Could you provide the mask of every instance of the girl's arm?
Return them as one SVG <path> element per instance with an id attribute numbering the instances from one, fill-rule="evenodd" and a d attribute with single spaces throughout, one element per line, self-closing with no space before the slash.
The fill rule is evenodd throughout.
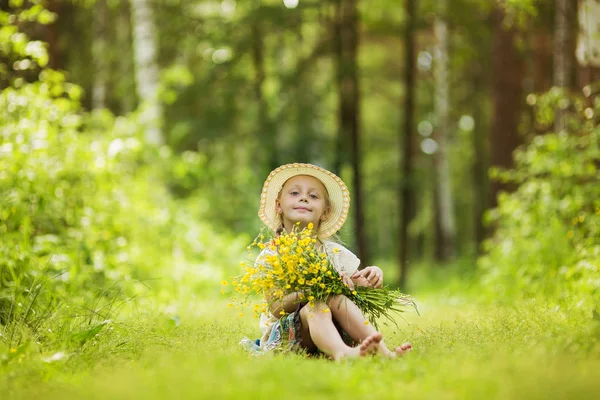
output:
<path id="1" fill-rule="evenodd" d="M 299 304 L 302 300 L 301 292 L 294 292 L 287 295 L 280 299 L 273 300 L 269 298 L 266 300 L 270 302 L 270 310 L 272 314 L 276 317 L 280 317 L 283 310 L 286 313 L 290 313 L 296 310 Z"/>

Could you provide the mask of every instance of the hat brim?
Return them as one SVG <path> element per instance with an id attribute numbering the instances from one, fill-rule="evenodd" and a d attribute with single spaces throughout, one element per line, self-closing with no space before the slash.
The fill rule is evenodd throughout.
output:
<path id="1" fill-rule="evenodd" d="M 327 218 L 320 223 L 318 236 L 322 238 L 326 238 L 336 233 L 343 225 L 347 217 L 350 206 L 350 199 L 349 192 L 344 182 L 338 176 L 327 170 L 311 164 L 294 163 L 280 166 L 271 172 L 264 183 L 261 195 L 260 207 L 258 214 L 261 220 L 270 228 L 275 231 L 279 228 L 281 223 L 276 211 L 276 200 L 282 188 L 286 181 L 295 176 L 304 175 L 312 176 L 321 181 L 327 190 L 330 202 L 331 208 Z"/>

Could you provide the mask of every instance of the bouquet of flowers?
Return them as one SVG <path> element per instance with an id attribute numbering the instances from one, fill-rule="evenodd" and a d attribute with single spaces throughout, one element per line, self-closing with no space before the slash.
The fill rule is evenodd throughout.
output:
<path id="1" fill-rule="evenodd" d="M 232 283 L 238 295 L 233 300 L 243 305 L 248 303 L 252 294 L 271 299 L 280 299 L 291 293 L 299 293 L 300 300 L 313 304 L 320 301 L 325 302 L 331 295 L 344 295 L 358 306 L 371 324 L 377 328 L 377 322 L 382 316 L 396 325 L 393 314 L 404 312 L 407 305 L 417 309 L 412 299 L 398 290 L 393 290 L 387 287 L 377 288 L 357 286 L 352 290 L 343 282 L 342 278 L 325 253 L 317 247 L 317 241 L 313 235 L 313 227 L 311 223 L 301 231 L 295 229 L 290 233 L 284 233 L 263 244 L 264 235 L 260 235 L 249 248 L 256 245 L 262 250 L 267 247 L 268 251 L 263 252 L 263 260 L 252 265 L 241 262 L 246 274 L 233 279 Z M 255 313 L 265 312 L 270 304 L 265 302 L 254 306 Z"/>

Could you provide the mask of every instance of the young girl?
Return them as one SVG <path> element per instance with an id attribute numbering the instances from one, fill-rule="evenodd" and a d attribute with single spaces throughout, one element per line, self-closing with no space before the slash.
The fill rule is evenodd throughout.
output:
<path id="1" fill-rule="evenodd" d="M 263 185 L 259 214 L 260 219 L 277 234 L 291 231 L 296 223 L 300 223 L 300 229 L 313 224 L 321 251 L 325 251 L 334 266 L 351 290 L 357 285 L 377 288 L 383 286 L 383 273 L 379 267 L 370 266 L 358 271 L 360 260 L 349 250 L 337 243 L 327 239 L 341 228 L 349 212 L 350 200 L 347 188 L 343 181 L 333 173 L 312 164 L 286 164 L 272 171 Z M 278 299 L 269 298 L 270 309 L 261 316 L 260 326 L 263 334 L 260 343 L 261 350 L 285 349 L 296 350 L 303 349 L 310 353 L 321 352 L 336 360 L 348 357 L 354 357 L 377 353 L 391 358 L 411 350 L 411 345 L 406 343 L 392 351 L 387 348 L 380 333 L 368 323 L 359 308 L 349 299 L 342 295 L 333 296 L 325 303 L 308 304 L 299 300 L 299 293 L 293 293 Z M 265 257 L 274 253 L 267 246 L 258 256 L 256 263 L 266 265 Z M 282 311 L 286 314 L 279 318 Z"/>

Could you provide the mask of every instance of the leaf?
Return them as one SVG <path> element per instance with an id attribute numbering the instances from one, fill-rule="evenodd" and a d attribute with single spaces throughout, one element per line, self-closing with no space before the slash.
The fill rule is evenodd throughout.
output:
<path id="1" fill-rule="evenodd" d="M 72 334 L 70 338 L 70 342 L 79 346 L 83 345 L 90 339 L 96 336 L 105 326 L 111 322 L 110 320 L 106 320 L 87 329 Z"/>

